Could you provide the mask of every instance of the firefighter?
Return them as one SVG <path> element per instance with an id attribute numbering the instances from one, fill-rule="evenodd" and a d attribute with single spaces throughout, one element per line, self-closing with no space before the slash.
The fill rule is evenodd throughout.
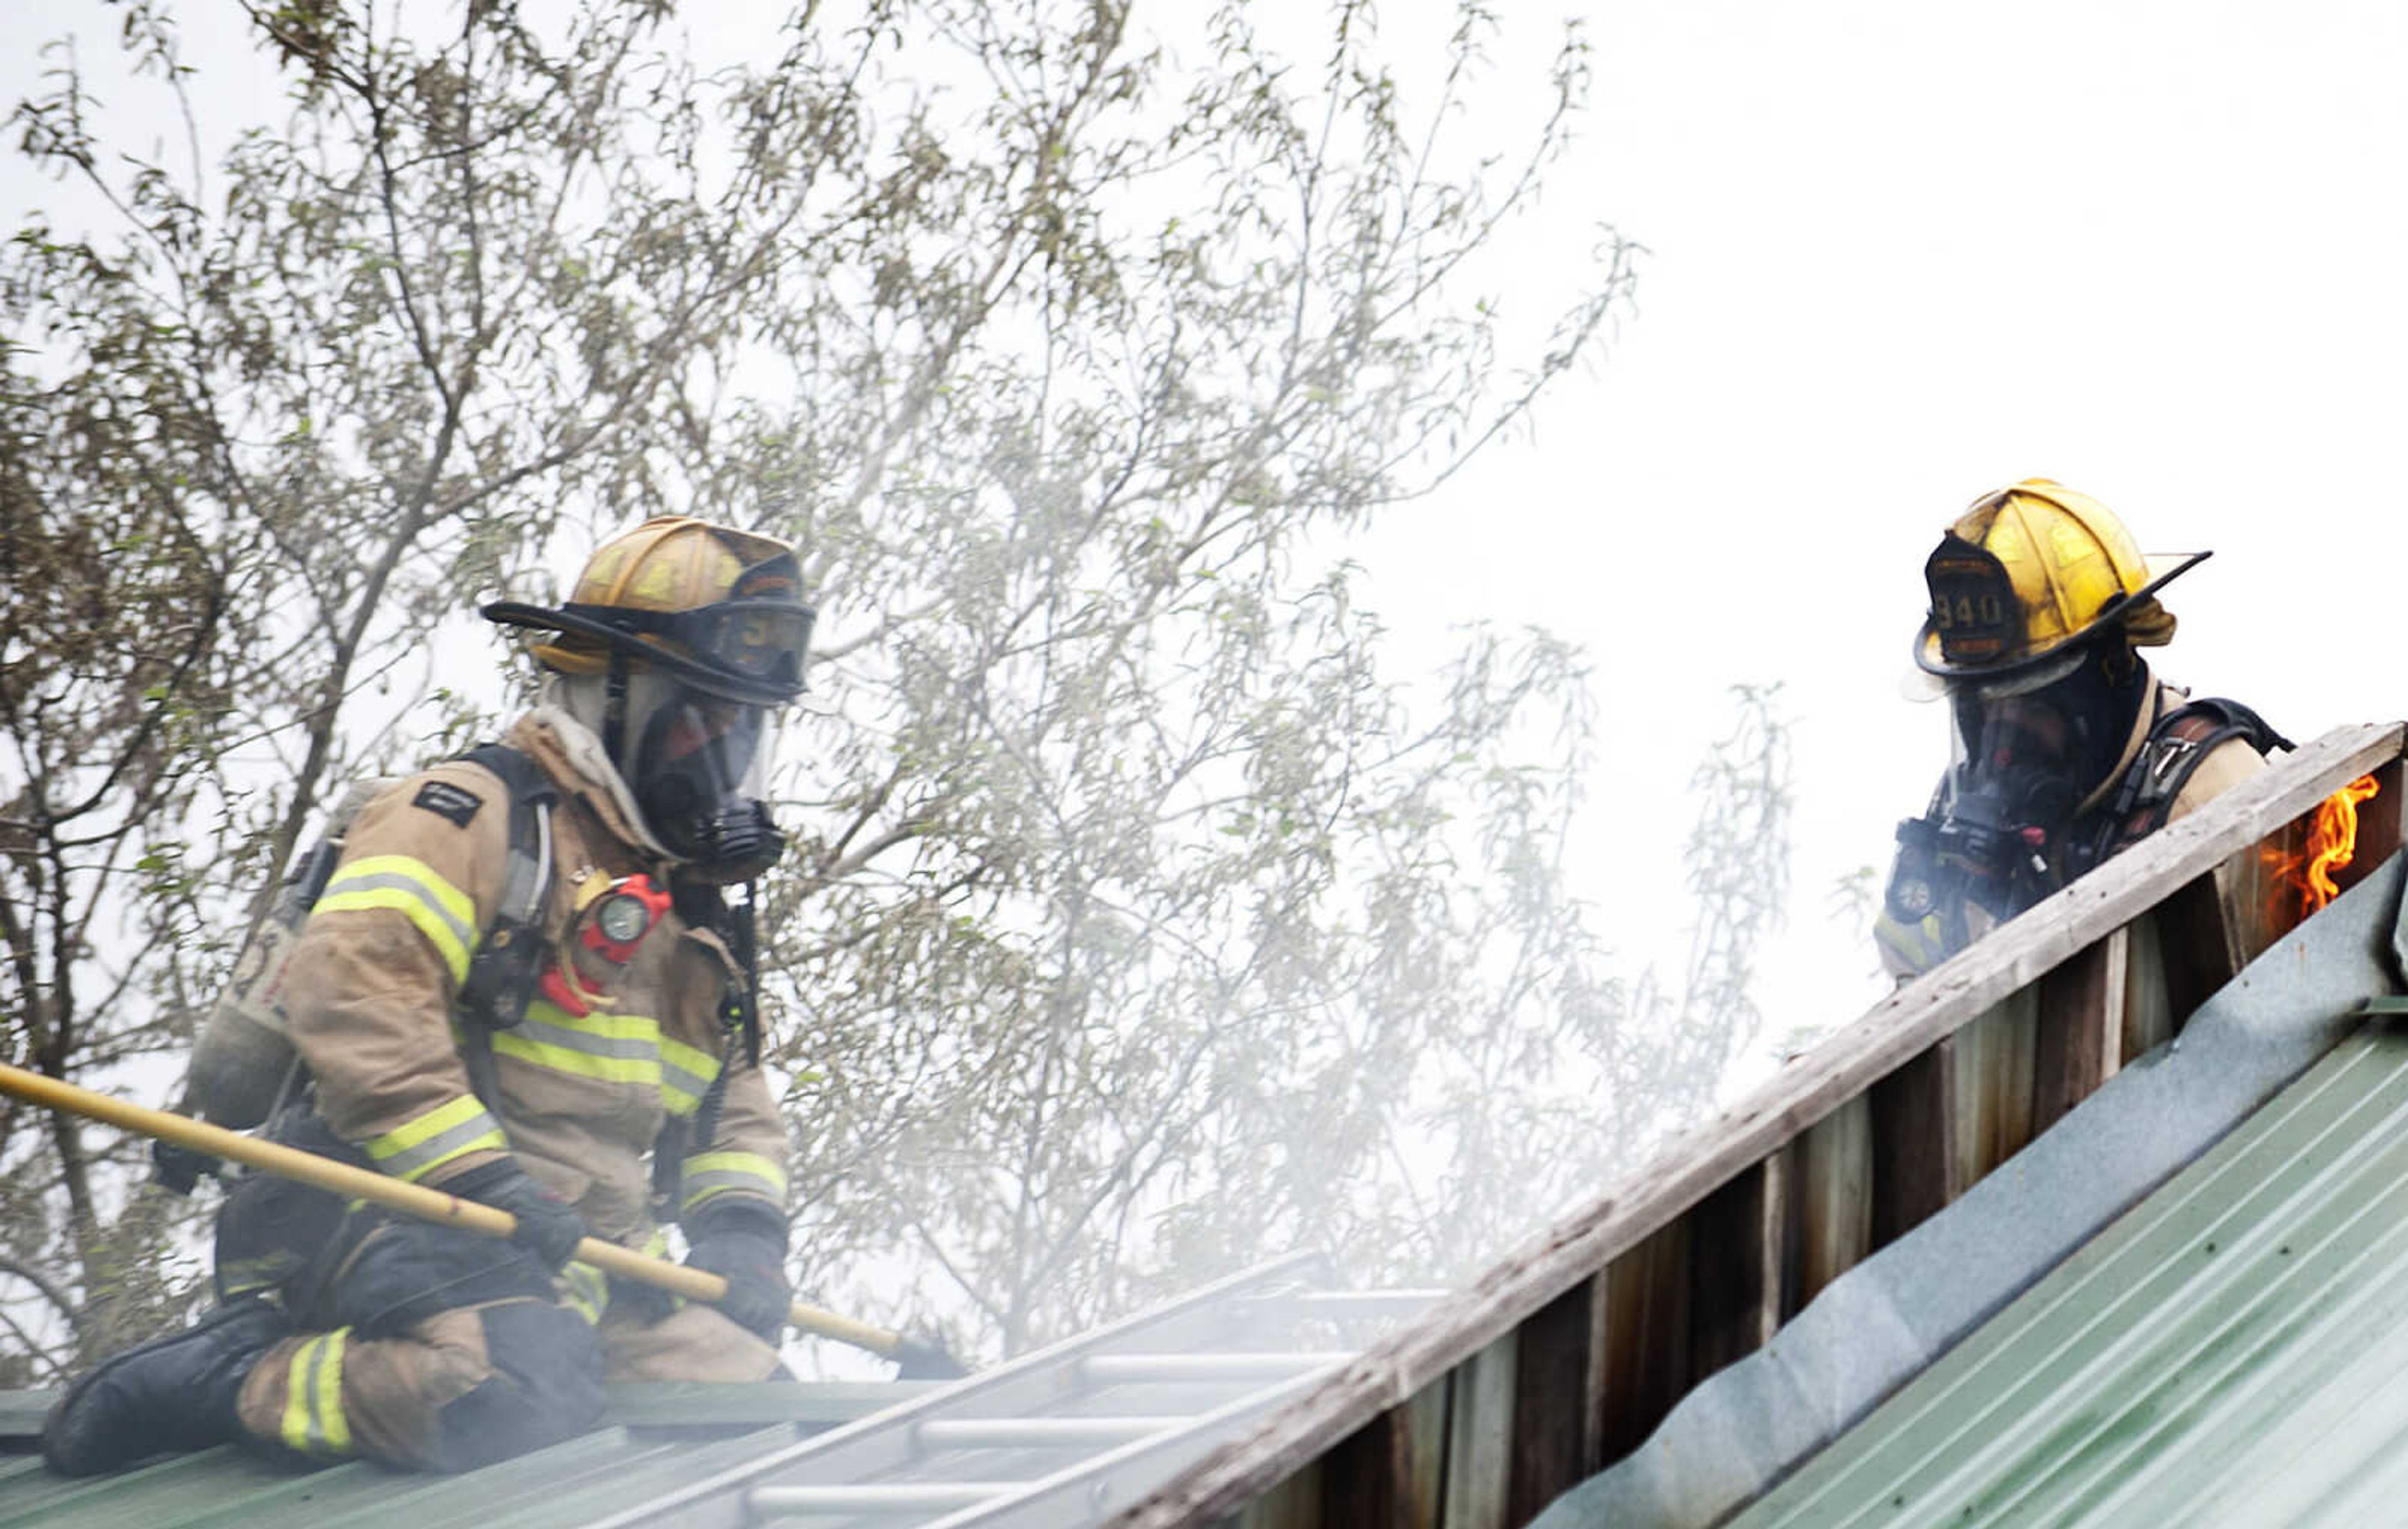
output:
<path id="1" fill-rule="evenodd" d="M 782 1376 L 776 1342 L 788 1307 L 785 1132 L 759 1068 L 749 897 L 734 899 L 783 848 L 760 797 L 776 711 L 798 695 L 811 616 L 792 547 L 694 518 L 662 517 L 601 546 L 559 610 L 503 601 L 484 608 L 489 620 L 538 632 L 539 700 L 504 742 L 411 776 L 362 810 L 294 951 L 288 979 L 292 1038 L 311 1085 L 304 1107 L 280 1116 L 277 1135 L 509 1212 L 519 1223 L 511 1243 L 389 1216 L 272 1178 L 243 1179 L 218 1219 L 218 1305 L 194 1327 L 115 1356 L 75 1383 L 45 1422 L 45 1458 L 73 1476 L 114 1469 L 153 1453 L 245 1437 L 277 1452 L 458 1471 L 560 1440 L 595 1424 L 606 1379 L 757 1381 Z M 691 1264 L 725 1277 L 729 1297 L 715 1308 L 613 1284 L 570 1256 L 581 1235 L 665 1253 L 665 1219 L 681 1222 Z M 513 899 L 529 903 L 524 930 L 511 927 Z"/>
<path id="2" fill-rule="evenodd" d="M 2210 555 L 2147 560 L 2122 524 L 2099 502 L 2046 479 L 2028 479 L 1981 498 L 1950 526 L 1924 569 L 1930 603 L 1913 655 L 1926 685 L 1948 700 L 1953 757 L 1924 815 L 1899 825 L 1897 855 L 1874 930 L 1884 967 L 1903 983 L 2146 835 L 2262 770 L 2268 750 L 2291 746 L 2247 707 L 2226 700 L 2188 700 L 2186 692 L 2157 678 L 2139 650 L 2169 642 L 2176 622 L 2157 598 L 2165 585 Z"/>

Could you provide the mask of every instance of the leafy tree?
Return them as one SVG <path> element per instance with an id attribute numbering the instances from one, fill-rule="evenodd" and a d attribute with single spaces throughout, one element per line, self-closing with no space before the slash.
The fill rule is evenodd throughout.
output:
<path id="1" fill-rule="evenodd" d="M 1512 1230 L 1477 1181 L 1566 1187 L 1713 1087 L 1702 1051 L 1633 1005 L 1561 880 L 1560 842 L 1589 738 L 1578 656 L 1542 635 L 1474 631 L 1432 695 L 1388 675 L 1341 539 L 1383 508 L 1429 493 L 1588 353 L 1630 279 L 1628 247 L 1601 233 L 1591 283 L 1540 321 L 1491 297 L 1498 240 L 1528 209 L 1583 103 L 1584 57 L 1569 36 L 1519 145 L 1465 141 L 1495 22 L 1467 4 L 1419 99 L 1392 75 L 1365 4 L 1333 7 L 1305 67 L 1263 40 L 1246 6 L 1136 19 L 1125 0 L 809 5 L 735 64 L 700 63 L 665 4 L 597 0 L 552 25 L 481 0 L 436 17 L 307 3 L 249 8 L 290 85 L 289 116 L 179 167 L 123 157 L 74 71 L 15 116 L 24 151 L 108 197 L 111 232 L 22 228 L 6 253 L 0 722 L 0 895 L 12 1060 L 155 1095 L 242 922 L 335 785 L 491 728 L 504 700 L 466 609 L 500 592 L 548 599 L 595 537 L 647 513 L 688 511 L 797 538 L 827 618 L 781 786 L 798 845 L 764 892 L 778 1047 L 798 1146 L 799 1273 L 817 1294 L 877 1316 L 950 1315 L 976 1348 L 1015 1349 L 1272 1249 L 1320 1245 L 1374 1270 L 1458 1265 Z M 36 1293 L 7 1311 L 54 1366 L 61 1320 L 101 1348 L 189 1297 L 190 1265 L 156 1266 L 177 1204 L 141 1191 L 129 1144 L 14 1111 L 0 1118 L 0 1254 Z M 122 5 L 128 55 L 178 93 L 188 83 L 163 5 Z M 1689 1027 L 1711 1031 L 1745 983 L 1745 922 L 1708 938 L 1722 985 Z"/>
<path id="2" fill-rule="evenodd" d="M 245 132 L 219 167 L 222 200 L 207 195 L 198 157 L 183 175 L 104 146 L 94 106 L 73 69 L 15 114 L 25 152 L 93 187 L 118 216 L 108 238 L 21 228 L 0 270 L 7 304 L 10 577 L 4 620 L 13 764 L 4 844 L 17 1053 L 56 1075 L 86 1075 L 179 1043 L 231 954 L 212 935 L 260 907 L 325 790 L 404 744 L 393 723 L 475 725 L 473 707 L 430 685 L 434 630 L 505 559 L 542 541 L 565 503 L 657 505 L 644 461 L 666 434 L 685 375 L 735 339 L 748 293 L 768 281 L 799 187 L 741 165 L 709 202 L 664 137 L 633 50 L 649 29 L 640 7 L 583 15 L 554 54 L 505 14 L 472 7 L 452 45 L 425 51 L 332 6 L 253 12 L 294 83 L 290 124 Z M 10 1180 L 54 1211 L 11 1216 L 11 1259 L 91 1301 L 126 1283 L 160 1207 L 135 1204 L 134 1239 L 109 1237 L 82 1130 L 60 1124 L 40 1138 L 46 1174 Z M 159 7 L 123 7 L 125 44 L 140 66 L 184 89 L 173 24 Z M 107 1345 L 122 1323 L 83 1320 L 86 1345 Z"/>

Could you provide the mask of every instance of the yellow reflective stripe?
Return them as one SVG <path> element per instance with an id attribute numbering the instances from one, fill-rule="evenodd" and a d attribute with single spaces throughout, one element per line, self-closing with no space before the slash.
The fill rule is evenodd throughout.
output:
<path id="1" fill-rule="evenodd" d="M 527 1036 L 521 1029 L 496 1031 L 492 1038 L 494 1051 L 532 1064 L 577 1076 L 608 1082 L 659 1086 L 660 1070 L 657 1059 L 599 1056 Z"/>
<path id="2" fill-rule="evenodd" d="M 648 1052 L 655 1048 L 660 1041 L 658 1022 L 649 1017 L 593 1011 L 581 1016 L 571 1013 L 547 998 L 538 996 L 531 1000 L 524 1017 L 527 1022 L 593 1039 L 595 1043 L 640 1043 Z"/>
<path id="3" fill-rule="evenodd" d="M 661 1082 L 660 1040 L 658 1023 L 648 1017 L 598 1013 L 577 1016 L 540 997 L 530 1003 L 522 1023 L 512 1029 L 494 1032 L 493 1043 L 496 1052 L 569 1075 L 604 1081 L 659 1087 Z"/>
<path id="4" fill-rule="evenodd" d="M 320 1409 L 320 1423 L 326 1447 L 335 1453 L 349 1453 L 352 1442 L 341 1394 L 343 1360 L 349 1329 L 339 1327 L 321 1340 L 325 1349 L 315 1374 L 320 1392 L 314 1405 Z"/>
<path id="5" fill-rule="evenodd" d="M 423 860 L 405 855 L 366 856 L 339 865 L 326 889 L 329 894 L 357 883 L 394 877 L 425 890 L 439 910 L 473 930 L 477 918 L 473 900 Z"/>
<path id="6" fill-rule="evenodd" d="M 716 1150 L 691 1155 L 683 1161 L 681 1209 L 686 1212 L 724 1192 L 743 1192 L 762 1196 L 782 1207 L 786 1199 L 787 1176 L 782 1165 L 758 1154 L 731 1150 Z"/>
<path id="7" fill-rule="evenodd" d="M 609 1279 L 601 1269 L 580 1261 L 573 1261 L 564 1266 L 558 1280 L 564 1301 L 592 1324 L 598 1324 L 609 1304 Z M 639 1251 L 648 1258 L 667 1259 L 670 1249 L 666 1231 L 654 1227 Z M 682 1298 L 671 1296 L 672 1305 L 683 1305 Z"/>
<path id="8" fill-rule="evenodd" d="M 696 1113 L 703 1096 L 721 1068 L 720 1060 L 710 1054 L 664 1035 L 659 1040 L 662 1071 L 661 1091 L 666 1107 L 672 1116 L 684 1117 Z"/>
<path id="9" fill-rule="evenodd" d="M 651 1233 L 640 1251 L 647 1257 L 665 1260 L 671 1256 L 667 1233 L 663 1229 L 655 1227 Z M 686 1297 L 671 1293 L 669 1297 L 670 1307 L 673 1311 L 690 1304 Z"/>
<path id="10" fill-rule="evenodd" d="M 561 1278 L 564 1301 L 591 1325 L 600 1322 L 609 1299 L 607 1278 L 600 1269 L 581 1262 L 571 1262 L 563 1268 Z"/>
<path id="11" fill-rule="evenodd" d="M 464 981 L 471 956 L 479 941 L 477 914 L 473 902 L 455 886 L 422 861 L 403 855 L 371 856 L 341 865 L 312 910 L 312 914 L 388 909 L 403 913 L 445 960 L 455 984 Z"/>
<path id="12" fill-rule="evenodd" d="M 595 1012 L 576 1016 L 546 998 L 532 1000 L 520 1025 L 493 1034 L 494 1052 L 570 1075 L 607 1082 L 656 1087 L 667 1113 L 677 1117 L 693 1117 L 723 1063 L 710 1053 L 663 1035 L 657 1021 L 647 1016 Z"/>
<path id="13" fill-rule="evenodd" d="M 307 1450 L 309 1435 L 308 1382 L 311 1374 L 310 1362 L 322 1338 L 303 1344 L 288 1361 L 286 1382 L 287 1396 L 281 1418 L 280 1432 L 282 1442 L 295 1451 Z"/>
<path id="14" fill-rule="evenodd" d="M 414 1183 L 435 1168 L 468 1153 L 483 1149 L 506 1150 L 509 1143 L 500 1124 L 475 1096 L 463 1094 L 365 1144 L 366 1152 L 383 1173 Z"/>
<path id="15" fill-rule="evenodd" d="M 350 1328 L 339 1328 L 306 1343 L 294 1352 L 288 1365 L 287 1398 L 281 1420 L 281 1441 L 296 1451 L 312 1454 L 346 1454 L 351 1451 L 351 1436 L 341 1397 L 343 1358 Z"/>

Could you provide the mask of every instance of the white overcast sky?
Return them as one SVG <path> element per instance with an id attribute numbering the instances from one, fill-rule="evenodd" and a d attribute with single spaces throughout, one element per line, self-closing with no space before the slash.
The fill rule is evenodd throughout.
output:
<path id="1" fill-rule="evenodd" d="M 1726 685 L 1781 681 L 1796 730 L 1797 907 L 1759 993 L 1771 1033 L 1848 1018 L 1877 994 L 1870 956 L 1821 913 L 1832 878 L 1886 856 L 1895 819 L 1918 810 L 1945 753 L 1941 715 L 1899 698 L 1926 554 L 1968 499 L 2018 476 L 2052 475 L 2107 502 L 2152 551 L 2216 550 L 2167 595 L 2182 632 L 2157 661 L 2170 678 L 2249 701 L 2302 742 L 2337 724 L 2401 714 L 2389 582 L 2408 547 L 2396 460 L 2408 348 L 2408 7 L 2034 0 L 2010 7 L 1914 0 L 1613 0 L 1585 9 L 1597 64 L 1596 109 L 1547 202 L 1560 237 L 1522 237 L 1537 288 L 1584 257 L 1583 219 L 1608 219 L 1647 247 L 1637 301 L 1602 365 L 1550 399 L 1532 439 L 1505 447 L 1444 501 L 1411 508 L 1358 549 L 1377 578 L 1373 600 L 1426 656 L 1449 623 L 1482 618 L 1547 625 L 1590 648 L 1610 732 L 1574 854 L 1627 959 L 1677 969 L 1684 946 L 1678 883 L 1689 772 L 1728 716 Z M 0 96 L 12 101 L 32 83 L 35 41 L 72 26 L 90 55 L 108 47 L 114 16 L 93 0 L 0 7 Z M 12 165 L 0 168 L 0 211 L 11 219 L 53 193 Z M 1541 35 L 1561 5 L 1506 0 L 1515 28 Z M 1413 0 L 1388 0 L 1391 24 L 1410 24 Z"/>
<path id="2" fill-rule="evenodd" d="M 2248 701 L 2302 743 L 2341 723 L 2402 715 L 2393 587 L 2408 547 L 2399 447 L 2408 410 L 2408 7 L 2082 0 L 1982 6 L 1917 0 L 1617 0 L 1590 8 L 1599 105 L 1569 189 L 1648 247 L 1635 311 L 1597 376 L 1552 400 L 1534 441 L 1490 462 L 1466 503 L 1411 511 L 1372 550 L 1385 607 L 1532 619 L 1585 642 L 1615 731 L 1575 854 L 1627 951 L 1678 965 L 1678 908 L 1663 896 L 1690 813 L 1667 810 L 1724 717 L 1723 685 L 1780 680 L 1796 723 L 1796 910 L 1758 992 L 1770 1032 L 1848 1018 L 1878 994 L 1870 959 L 1822 915 L 1830 881 L 1867 861 L 1885 870 L 1894 821 L 1919 811 L 1946 751 L 1939 710 L 1899 699 L 1926 556 L 1953 515 L 1982 491 L 2022 476 L 2054 476 L 2114 508 L 2149 551 L 2215 550 L 2166 595 L 2181 631 L 2152 661 L 2179 684 Z"/>

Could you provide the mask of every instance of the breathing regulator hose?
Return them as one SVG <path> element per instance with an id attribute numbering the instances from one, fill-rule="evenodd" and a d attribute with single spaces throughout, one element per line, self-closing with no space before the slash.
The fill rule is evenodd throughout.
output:
<path id="1" fill-rule="evenodd" d="M 0 1063 L 0 1093 L 30 1103 L 99 1121 L 426 1220 L 497 1238 L 509 1238 L 517 1224 L 509 1212 L 170 1112 L 136 1105 L 24 1069 Z M 968 1371 L 935 1341 L 864 1323 L 798 1301 L 790 1306 L 788 1320 L 796 1329 L 861 1349 L 901 1364 L 904 1378 L 950 1378 Z M 649 1256 L 588 1236 L 578 1244 L 573 1257 L 609 1274 L 714 1305 L 726 1294 L 726 1280 L 716 1275 Z"/>

